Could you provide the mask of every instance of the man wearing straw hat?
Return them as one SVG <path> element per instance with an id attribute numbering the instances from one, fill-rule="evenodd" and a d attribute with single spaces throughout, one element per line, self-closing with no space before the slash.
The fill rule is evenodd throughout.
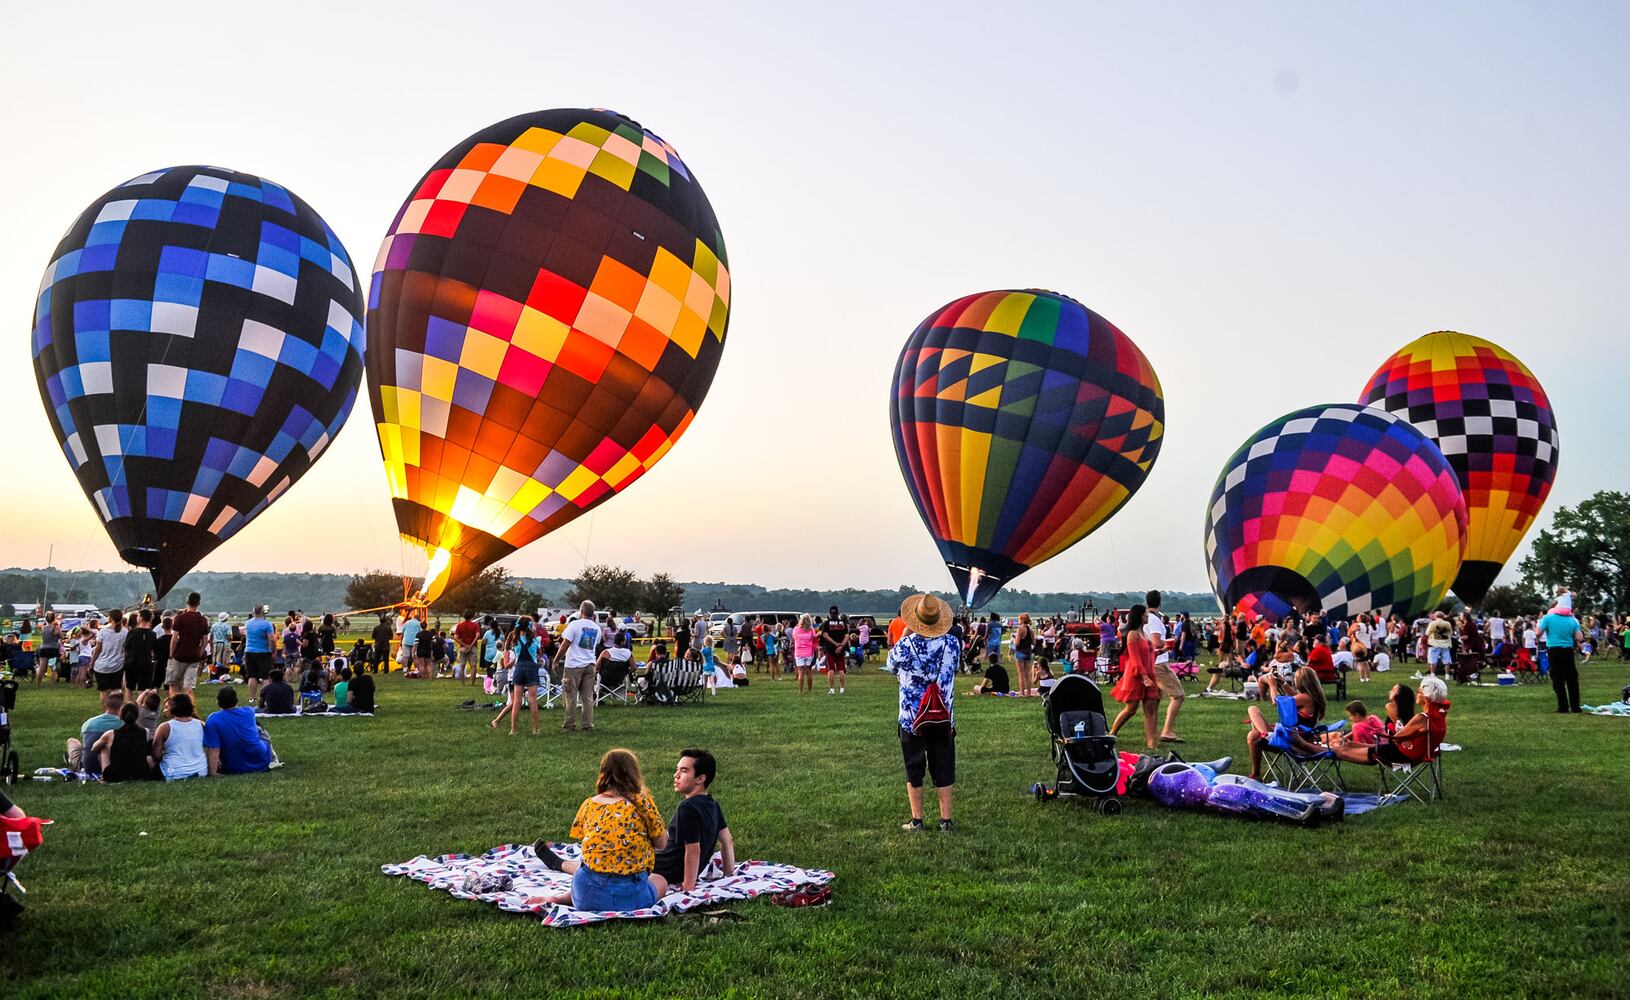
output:
<path id="1" fill-rule="evenodd" d="M 924 830 L 923 781 L 925 769 L 937 788 L 940 816 L 939 829 L 944 833 L 953 830 L 952 801 L 955 779 L 953 687 L 963 648 L 957 637 L 947 634 L 952 624 L 952 611 L 944 601 L 930 594 L 914 594 L 901 603 L 900 616 L 905 623 L 904 634 L 890 652 L 883 669 L 898 676 L 900 691 L 898 729 L 904 760 L 911 819 L 901 828 L 914 831 Z"/>

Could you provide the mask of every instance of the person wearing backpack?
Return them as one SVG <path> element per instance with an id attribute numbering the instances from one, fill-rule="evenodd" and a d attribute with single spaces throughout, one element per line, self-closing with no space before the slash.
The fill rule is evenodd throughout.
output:
<path id="1" fill-rule="evenodd" d="M 911 819 L 901 827 L 909 831 L 924 830 L 923 781 L 926 770 L 938 792 L 940 817 L 939 828 L 943 833 L 953 830 L 952 803 L 955 780 L 955 734 L 953 704 L 955 675 L 962 656 L 962 643 L 949 633 L 953 613 L 944 601 L 930 594 L 914 594 L 902 603 L 899 616 L 905 621 L 905 633 L 889 654 L 883 669 L 898 676 L 899 686 L 898 730 L 904 761 Z"/>

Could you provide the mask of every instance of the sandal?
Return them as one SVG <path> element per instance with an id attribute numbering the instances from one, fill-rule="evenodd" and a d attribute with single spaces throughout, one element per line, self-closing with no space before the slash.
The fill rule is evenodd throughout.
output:
<path id="1" fill-rule="evenodd" d="M 1163 743 L 1180 744 L 1187 742 L 1182 738 L 1174 735 L 1172 736 L 1160 736 L 1159 741 Z"/>

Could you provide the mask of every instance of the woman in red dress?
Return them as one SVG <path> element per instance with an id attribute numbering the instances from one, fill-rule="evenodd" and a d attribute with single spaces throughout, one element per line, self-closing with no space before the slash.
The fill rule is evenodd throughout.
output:
<path id="1" fill-rule="evenodd" d="M 1153 649 L 1144 631 L 1147 614 L 1144 604 L 1135 604 L 1130 608 L 1122 637 L 1123 649 L 1121 678 L 1111 691 L 1112 697 L 1124 704 L 1110 729 L 1112 736 L 1130 719 L 1141 702 L 1147 750 L 1154 751 L 1157 728 L 1157 714 L 1160 690 L 1155 678 Z"/>

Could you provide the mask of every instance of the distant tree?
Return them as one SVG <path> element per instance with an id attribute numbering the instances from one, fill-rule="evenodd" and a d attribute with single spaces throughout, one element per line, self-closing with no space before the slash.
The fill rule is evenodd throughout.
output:
<path id="1" fill-rule="evenodd" d="M 1559 507 L 1549 528 L 1542 530 L 1534 540 L 1531 552 L 1519 565 L 1525 585 L 1542 596 L 1552 594 L 1556 585 L 1568 585 L 1581 599 L 1575 610 L 1598 609 L 1622 612 L 1630 608 L 1630 493 L 1602 490 L 1573 507 Z"/>
<path id="2" fill-rule="evenodd" d="M 1479 605 L 1481 610 L 1504 617 L 1536 615 L 1545 612 L 1549 603 L 1536 591 L 1524 583 L 1520 583 L 1512 585 L 1502 585 L 1491 587 Z"/>
<path id="3" fill-rule="evenodd" d="M 640 588 L 641 593 L 639 602 L 633 609 L 647 612 L 662 617 L 672 608 L 683 604 L 687 589 L 666 573 L 659 572 L 642 582 Z"/>
<path id="4" fill-rule="evenodd" d="M 373 570 L 362 574 L 352 576 L 345 589 L 345 602 L 348 610 L 361 610 L 389 606 L 401 602 L 404 597 L 403 577 L 399 574 L 386 571 Z"/>
<path id="5" fill-rule="evenodd" d="M 569 606 L 575 606 L 585 600 L 593 601 L 598 609 L 612 608 L 622 612 L 636 609 L 642 602 L 642 585 L 632 571 L 607 565 L 595 564 L 586 566 L 574 580 L 564 596 Z"/>
<path id="6" fill-rule="evenodd" d="M 543 596 L 527 589 L 502 566 L 493 566 L 460 584 L 440 597 L 433 605 L 436 611 L 457 614 L 467 611 L 477 613 L 517 613 L 534 614 L 544 603 Z"/>

